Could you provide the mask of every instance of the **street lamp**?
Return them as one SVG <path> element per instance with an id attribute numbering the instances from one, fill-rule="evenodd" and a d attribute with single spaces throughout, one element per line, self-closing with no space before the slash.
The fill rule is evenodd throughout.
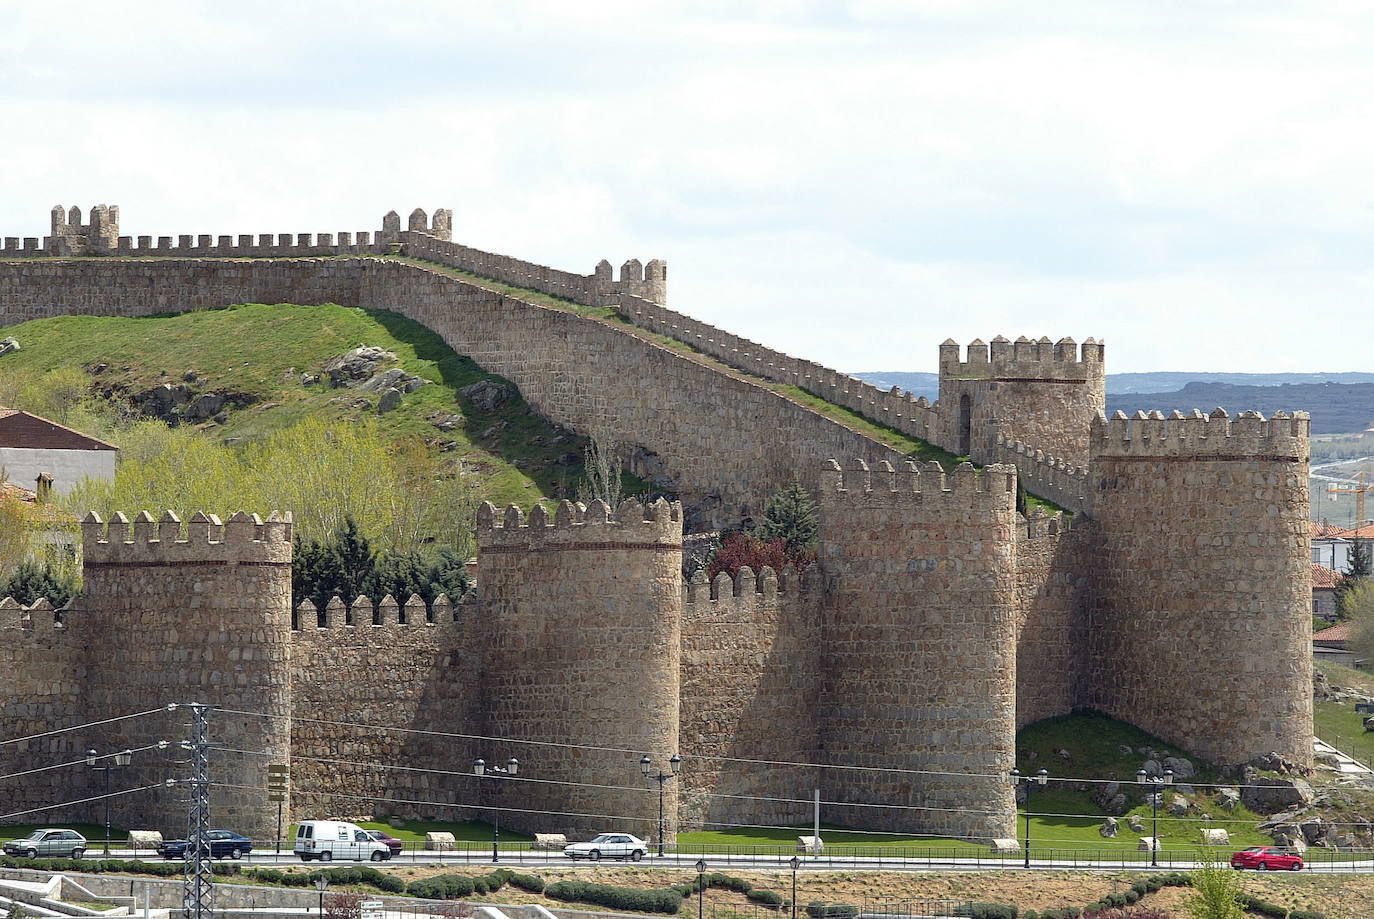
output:
<path id="1" fill-rule="evenodd" d="M 665 817 L 664 812 L 664 784 L 680 773 L 682 758 L 675 752 L 669 760 L 670 772 L 664 773 L 660 767 L 655 775 L 649 755 L 644 755 L 640 761 L 642 775 L 647 778 L 654 778 L 658 783 L 659 796 L 658 839 L 658 855 L 661 859 L 664 855 Z"/>
<path id="2" fill-rule="evenodd" d="M 485 775 L 489 775 L 494 779 L 498 780 L 505 777 L 513 777 L 517 775 L 519 768 L 519 762 L 515 757 L 511 757 L 504 767 L 495 765 L 488 767 L 483 759 L 479 758 L 473 761 L 473 773 L 480 778 Z M 494 804 L 492 808 L 494 820 L 493 825 L 493 863 L 499 862 L 499 807 Z M 501 787 L 498 781 L 495 794 L 499 794 Z"/>
<path id="3" fill-rule="evenodd" d="M 319 901 L 319 916 L 322 917 L 324 908 L 324 893 L 329 885 L 329 878 L 322 874 L 315 878 L 314 883 L 318 891 Z"/>
<path id="4" fill-rule="evenodd" d="M 86 754 L 85 761 L 90 769 L 104 773 L 105 831 L 103 854 L 107 858 L 110 854 L 111 822 L 110 791 L 110 774 L 112 770 L 128 766 L 132 756 L 132 751 L 128 749 L 112 754 L 113 762 L 105 765 L 97 765 L 98 760 L 102 758 L 95 749 L 89 749 Z"/>
<path id="5" fill-rule="evenodd" d="M 800 858 L 794 854 L 789 863 L 792 874 L 791 919 L 796 919 L 797 885 L 797 872 L 801 863 Z"/>
<path id="6" fill-rule="evenodd" d="M 699 913 L 699 919 L 704 919 L 704 875 L 707 866 L 703 858 L 699 858 L 694 867 L 698 874 Z"/>
<path id="7" fill-rule="evenodd" d="M 1174 771 L 1166 769 L 1161 776 L 1154 776 L 1142 768 L 1136 774 L 1138 784 L 1151 786 L 1150 796 L 1152 808 L 1151 867 L 1158 867 L 1157 854 L 1159 847 L 1159 841 L 1157 829 L 1158 805 L 1165 786 L 1172 786 L 1174 778 Z"/>
<path id="8" fill-rule="evenodd" d="M 1037 785 L 1043 788 L 1047 784 L 1048 776 L 1047 770 L 1041 769 L 1033 775 L 1022 775 L 1019 769 L 1011 769 L 1010 775 L 1014 789 L 1019 784 L 1025 783 L 1026 789 L 1026 800 L 1024 812 L 1024 867 L 1028 869 L 1030 865 L 1030 810 L 1029 805 L 1032 788 Z"/>

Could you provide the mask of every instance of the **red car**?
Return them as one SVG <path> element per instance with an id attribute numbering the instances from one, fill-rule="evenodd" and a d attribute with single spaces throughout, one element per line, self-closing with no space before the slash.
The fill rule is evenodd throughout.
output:
<path id="1" fill-rule="evenodd" d="M 373 839 L 386 845 L 389 849 L 393 858 L 399 855 L 403 847 L 402 841 L 390 836 L 382 831 L 372 830 L 368 830 L 367 832 Z"/>
<path id="2" fill-rule="evenodd" d="M 1281 847 L 1250 847 L 1232 855 L 1230 862 L 1231 866 L 1236 869 L 1275 870 L 1301 870 L 1304 866 L 1302 858 L 1292 851 Z"/>

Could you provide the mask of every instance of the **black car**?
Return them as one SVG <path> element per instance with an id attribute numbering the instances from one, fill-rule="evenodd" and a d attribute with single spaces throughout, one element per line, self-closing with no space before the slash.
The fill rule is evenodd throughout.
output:
<path id="1" fill-rule="evenodd" d="M 210 854 L 212 858 L 221 859 L 226 857 L 237 859 L 251 851 L 252 843 L 249 838 L 228 830 L 211 830 L 208 834 L 210 846 Z M 165 859 L 185 858 L 189 844 L 186 839 L 164 841 L 155 851 Z"/>

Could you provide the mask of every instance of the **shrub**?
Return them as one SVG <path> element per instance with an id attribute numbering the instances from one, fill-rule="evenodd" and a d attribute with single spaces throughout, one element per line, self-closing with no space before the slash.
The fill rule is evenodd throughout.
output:
<path id="1" fill-rule="evenodd" d="M 783 904 L 784 898 L 779 894 L 773 891 L 758 889 L 751 889 L 745 892 L 747 900 L 772 907 L 779 907 Z"/>
<path id="2" fill-rule="evenodd" d="M 533 893 L 542 893 L 546 885 L 544 880 L 540 876 L 525 874 L 514 873 L 510 876 L 509 883 L 522 890 Z"/>
<path id="3" fill-rule="evenodd" d="M 1289 919 L 1326 919 L 1326 915 L 1318 911 L 1302 910 L 1294 910 L 1289 915 Z"/>
<path id="4" fill-rule="evenodd" d="M 644 890 L 578 881 L 559 881 L 545 887 L 543 893 L 549 898 L 567 902 L 583 902 L 604 906 L 614 910 L 627 910 L 667 914 L 676 914 L 684 899 L 678 889 L 670 888 Z"/>
<path id="5" fill-rule="evenodd" d="M 969 919 L 1017 919 L 1018 908 L 1013 905 L 990 903 L 972 903 L 969 909 Z"/>

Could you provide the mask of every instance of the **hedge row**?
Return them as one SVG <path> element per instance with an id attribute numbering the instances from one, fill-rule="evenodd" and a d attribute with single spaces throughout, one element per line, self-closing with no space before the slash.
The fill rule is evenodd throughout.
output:
<path id="1" fill-rule="evenodd" d="M 85 873 L 101 873 L 112 872 L 141 874 L 162 877 L 182 876 L 183 864 L 182 860 L 150 862 L 116 859 L 72 859 L 68 858 L 22 859 L 6 857 L 0 859 L 0 868 L 22 868 Z M 225 876 L 241 874 L 242 866 L 238 864 L 213 864 L 212 869 L 215 874 Z"/>
<path id="2" fill-rule="evenodd" d="M 475 877 L 463 875 L 440 875 L 435 877 L 413 881 L 405 887 L 405 892 L 412 897 L 437 900 L 460 899 L 476 894 L 485 894 L 498 891 L 515 877 L 515 872 L 508 869 L 498 869 L 486 875 Z M 520 877 L 528 879 L 533 876 L 523 875 Z"/>
<path id="3" fill-rule="evenodd" d="M 406 884 L 398 878 L 369 866 L 322 869 L 306 873 L 285 872 L 271 868 L 250 868 L 244 871 L 245 875 L 273 884 L 286 887 L 311 887 L 317 879 L 323 876 L 336 885 L 359 884 L 371 886 L 383 892 L 399 894 L 405 892 Z"/>
<path id="4" fill-rule="evenodd" d="M 677 913 L 683 901 L 683 895 L 678 888 L 644 889 L 623 888 L 609 885 L 578 881 L 558 881 L 545 887 L 543 892 L 546 897 L 566 902 L 590 903 L 618 910 L 629 910 L 673 915 Z"/>
<path id="5" fill-rule="evenodd" d="M 1290 911 L 1284 907 L 1261 899 L 1253 895 L 1247 894 L 1241 894 L 1239 898 L 1242 907 L 1246 910 L 1273 919 L 1325 919 L 1325 915 L 1319 911 L 1297 910 Z"/>

